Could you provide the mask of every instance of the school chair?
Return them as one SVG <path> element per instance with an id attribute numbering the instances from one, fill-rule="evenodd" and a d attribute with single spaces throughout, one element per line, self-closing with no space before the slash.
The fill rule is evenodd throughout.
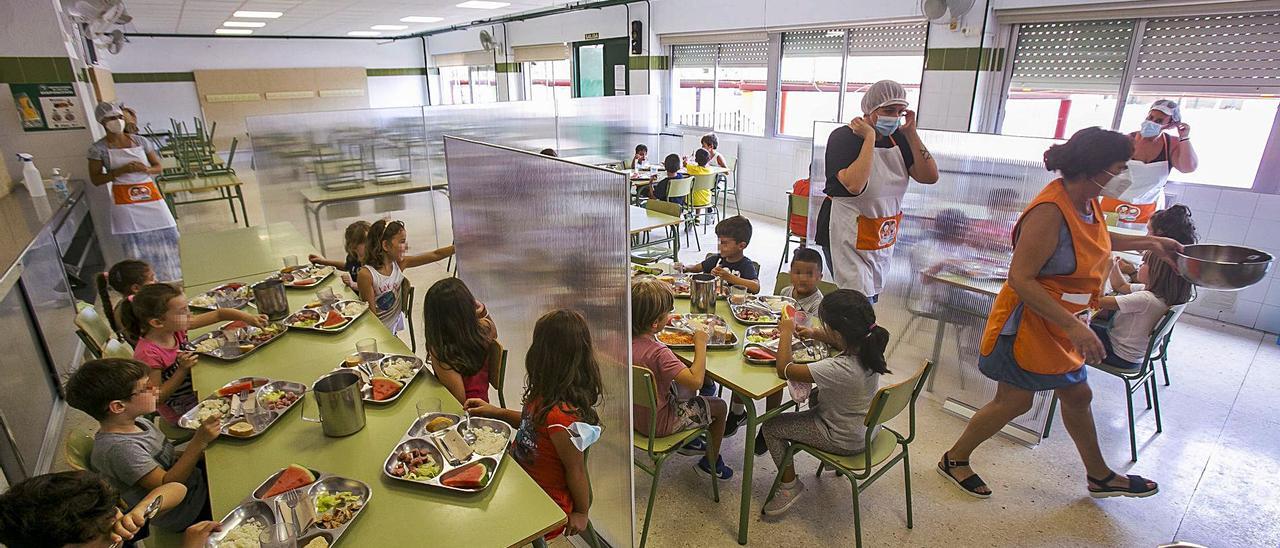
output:
<path id="1" fill-rule="evenodd" d="M 398 293 L 401 309 L 406 318 L 410 337 L 410 341 L 411 351 L 416 354 L 416 340 L 413 316 L 412 312 L 413 308 L 415 292 L 414 288 L 407 278 L 402 280 Z"/>
<path id="2" fill-rule="evenodd" d="M 667 257 L 677 261 L 677 248 L 679 236 L 678 227 L 663 228 L 669 235 L 656 240 L 651 240 L 649 232 L 632 236 L 635 240 L 632 247 L 631 262 L 639 264 L 650 264 Z M 681 217 L 682 209 L 679 204 L 660 200 L 650 200 L 645 203 L 645 209 L 675 217 Z"/>
<path id="3" fill-rule="evenodd" d="M 1140 389 L 1144 392 L 1148 409 L 1153 409 L 1155 418 L 1157 434 L 1162 432 L 1162 423 L 1155 374 L 1155 362 L 1161 354 L 1160 347 L 1171 332 L 1177 320 L 1186 308 L 1187 304 L 1181 304 L 1170 308 L 1153 329 L 1149 339 L 1145 356 L 1138 369 L 1130 369 L 1115 367 L 1108 364 L 1088 364 L 1089 366 L 1121 379 L 1125 384 L 1127 404 L 1127 414 L 1132 463 L 1138 460 L 1133 399 L 1134 393 Z M 1048 437 L 1057 403 L 1056 396 L 1051 402 L 1048 418 L 1043 437 Z"/>
<path id="4" fill-rule="evenodd" d="M 685 208 L 695 222 L 703 228 L 703 233 L 706 234 L 707 218 L 719 220 L 719 210 L 717 206 L 717 191 L 716 176 L 711 174 L 693 176 L 690 197 L 685 199 Z M 710 200 L 704 204 L 692 204 L 692 196 L 701 191 L 711 192 Z"/>
<path id="5" fill-rule="evenodd" d="M 807 244 L 807 233 L 793 233 L 790 222 L 792 217 L 803 217 L 807 220 L 809 213 L 809 197 L 796 195 L 788 191 L 788 214 L 785 218 L 786 234 L 782 256 L 778 272 L 782 272 L 782 266 L 790 261 L 791 244 L 794 243 L 804 248 Z"/>
<path id="6" fill-rule="evenodd" d="M 779 295 L 782 289 L 791 285 L 790 276 L 789 272 L 780 272 L 777 276 L 773 295 Z M 825 296 L 835 292 L 839 288 L 833 283 L 820 280 L 817 284 L 818 290 Z"/>
<path id="7" fill-rule="evenodd" d="M 94 442 L 94 436 L 86 430 L 79 428 L 69 431 L 63 443 L 63 452 L 65 460 L 70 468 L 77 471 L 88 471 L 90 467 L 90 460 Z"/>
<path id="8" fill-rule="evenodd" d="M 87 350 L 94 359 L 102 358 L 108 341 L 114 338 L 114 334 L 106 318 L 101 315 L 93 304 L 82 301 L 76 301 L 77 313 L 73 321 L 76 328 L 76 334 L 85 345 Z"/>
<path id="9" fill-rule="evenodd" d="M 692 225 L 694 220 L 689 214 L 691 208 L 687 205 L 693 186 L 694 179 L 689 177 L 668 179 L 667 197 L 666 201 L 674 203 L 676 198 L 682 198 L 686 205 L 681 205 L 681 216 L 684 221 L 684 225 L 686 240 L 686 248 L 689 244 L 689 229 Z M 701 251 L 700 244 L 695 235 L 694 240 L 698 250 Z"/>
<path id="10" fill-rule="evenodd" d="M 861 548 L 862 540 L 859 497 L 861 492 L 901 461 L 903 465 L 904 486 L 906 501 L 906 524 L 908 529 L 913 528 L 910 479 L 909 446 L 915 437 L 916 407 L 918 397 L 933 366 L 933 362 L 925 361 L 924 366 L 910 378 L 896 384 L 880 388 L 874 396 L 864 422 L 868 429 L 863 452 L 848 456 L 831 454 L 797 442 L 791 442 L 783 457 L 783 462 L 766 499 L 766 504 L 776 494 L 781 482 L 782 470 L 792 463 L 796 451 L 808 453 L 820 461 L 819 475 L 824 466 L 830 466 L 850 481 L 852 489 L 853 511 L 856 545 Z M 909 414 L 909 423 L 906 437 L 885 424 L 900 414 L 905 408 Z M 895 446 L 901 447 L 895 456 Z M 880 426 L 877 434 L 875 426 Z"/>
<path id="11" fill-rule="evenodd" d="M 499 400 L 499 407 L 505 408 L 505 397 L 504 392 L 508 353 L 497 340 L 491 344 L 489 359 L 490 369 L 489 384 L 497 391 Z"/>
<path id="12" fill-rule="evenodd" d="M 633 438 L 633 448 L 645 451 L 649 460 L 648 464 L 636 459 L 636 465 L 652 477 L 639 548 L 643 548 L 646 543 L 653 509 L 656 498 L 659 477 L 663 463 L 685 444 L 708 431 L 708 427 L 693 428 L 662 437 L 656 437 L 657 407 L 657 398 L 659 393 L 653 373 L 646 368 L 632 365 L 632 403 L 643 408 L 640 412 L 649 414 L 649 428 L 647 433 L 635 432 Z M 714 501 L 719 502 L 718 479 L 715 474 L 711 474 Z"/>
<path id="13" fill-rule="evenodd" d="M 1171 341 L 1172 333 L 1172 328 L 1169 334 L 1167 334 L 1161 342 L 1158 355 L 1154 359 L 1159 359 L 1161 363 L 1161 368 L 1163 373 L 1165 386 L 1170 386 L 1170 378 L 1167 365 L 1168 347 Z M 1195 286 L 1192 286 L 1190 299 L 1188 301 L 1188 305 L 1193 302 L 1198 298 L 1198 292 Z"/>
<path id="14" fill-rule="evenodd" d="M 721 202 L 721 211 L 727 211 L 727 206 L 728 198 L 731 194 L 735 203 L 735 210 L 740 216 L 741 210 L 736 189 L 738 157 L 724 156 L 727 165 L 728 173 L 722 173 L 717 175 L 717 181 L 720 185 L 718 195 Z"/>

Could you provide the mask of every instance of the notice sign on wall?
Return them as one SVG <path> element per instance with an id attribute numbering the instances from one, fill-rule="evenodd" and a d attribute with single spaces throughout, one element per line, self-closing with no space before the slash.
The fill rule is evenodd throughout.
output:
<path id="1" fill-rule="evenodd" d="M 85 113 L 71 83 L 53 83 L 51 84 L 9 84 L 23 129 L 28 132 L 70 129 L 81 129 L 86 128 Z"/>

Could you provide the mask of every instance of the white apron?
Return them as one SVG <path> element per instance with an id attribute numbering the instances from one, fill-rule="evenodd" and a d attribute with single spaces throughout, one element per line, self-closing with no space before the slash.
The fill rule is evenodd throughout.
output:
<path id="1" fill-rule="evenodd" d="M 109 184 L 113 204 L 110 209 L 112 234 L 131 234 L 167 228 L 176 227 L 176 222 L 163 199 L 157 184 L 148 173 L 131 172 L 118 177 Z M 116 169 L 135 161 L 146 165 L 150 165 L 145 150 L 141 145 L 128 148 L 118 149 L 108 147 L 107 169 Z"/>
<path id="2" fill-rule="evenodd" d="M 832 197 L 829 232 L 835 280 L 838 288 L 858 290 L 870 298 L 882 292 L 902 217 L 901 206 L 909 180 L 905 162 L 896 144 L 891 148 L 873 148 L 874 156 L 866 189 L 857 197 Z"/>
<path id="3" fill-rule="evenodd" d="M 1118 226 L 1137 228 L 1144 228 L 1154 212 L 1164 207 L 1165 196 L 1164 189 L 1171 172 L 1170 153 L 1166 136 L 1164 141 L 1164 161 L 1146 163 L 1136 160 L 1128 160 L 1126 172 L 1116 176 L 1123 190 L 1117 199 L 1103 197 L 1102 208 L 1104 212 L 1115 212 Z"/>

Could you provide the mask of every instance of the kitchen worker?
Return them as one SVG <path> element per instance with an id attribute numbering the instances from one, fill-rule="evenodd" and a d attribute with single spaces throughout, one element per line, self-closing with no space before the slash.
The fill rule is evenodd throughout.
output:
<path id="1" fill-rule="evenodd" d="M 825 193 L 831 199 L 822 205 L 816 230 L 817 242 L 826 252 L 837 285 L 842 289 L 857 289 L 875 302 L 883 289 L 902 219 L 901 205 L 910 178 L 925 184 L 935 183 L 939 177 L 936 163 L 918 135 L 915 111 L 909 110 L 905 87 L 895 81 L 883 80 L 870 85 L 861 101 L 863 115 L 833 131 L 828 138 L 825 155 L 826 174 Z"/>
<path id="2" fill-rule="evenodd" d="M 126 122 L 124 113 L 118 105 L 108 102 L 100 102 L 95 109 L 95 116 L 107 131 L 106 136 L 91 145 L 87 152 L 90 180 L 96 186 L 106 186 L 110 193 L 112 202 L 109 209 L 111 232 L 119 239 L 127 258 L 145 261 L 151 265 L 157 280 L 164 282 L 179 282 L 182 277 L 178 256 L 178 233 L 175 220 L 153 178 L 162 172 L 160 157 L 149 141 L 143 137 L 125 133 Z"/>
<path id="3" fill-rule="evenodd" d="M 1104 212 L 1115 212 L 1118 222 L 1130 227 L 1138 228 L 1145 227 L 1153 212 L 1163 207 L 1164 188 L 1173 168 L 1182 173 L 1192 173 L 1198 166 L 1198 157 L 1190 141 L 1190 126 L 1182 121 L 1179 104 L 1171 100 L 1161 99 L 1153 103 L 1139 131 L 1128 134 L 1134 145 L 1134 152 L 1127 170 L 1116 187 L 1121 190 L 1119 198 L 1104 197 L 1102 207 Z M 1176 139 L 1167 133 L 1168 129 L 1177 129 Z"/>

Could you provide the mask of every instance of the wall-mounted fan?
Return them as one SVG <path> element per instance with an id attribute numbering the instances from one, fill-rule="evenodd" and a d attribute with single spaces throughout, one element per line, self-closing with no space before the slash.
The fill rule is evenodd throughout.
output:
<path id="1" fill-rule="evenodd" d="M 957 30 L 960 26 L 961 19 L 973 8 L 975 0 L 921 0 L 920 6 L 922 14 L 932 23 L 948 23 L 950 30 Z"/>
<path id="2" fill-rule="evenodd" d="M 73 3 L 69 0 L 63 0 L 66 12 L 79 26 L 84 37 L 113 54 L 119 53 L 127 42 L 122 27 L 134 19 L 127 13 L 123 0 L 77 0 Z"/>
<path id="3" fill-rule="evenodd" d="M 481 30 L 479 33 L 479 37 L 481 46 L 484 51 L 492 51 L 496 49 L 500 50 L 503 47 L 501 43 L 496 41 L 488 30 Z"/>

